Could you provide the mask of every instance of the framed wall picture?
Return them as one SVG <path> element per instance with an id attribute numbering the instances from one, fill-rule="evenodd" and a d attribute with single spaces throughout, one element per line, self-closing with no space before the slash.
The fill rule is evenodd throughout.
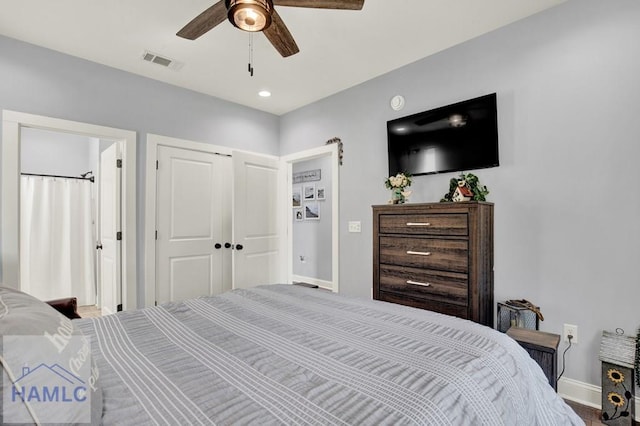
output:
<path id="1" fill-rule="evenodd" d="M 318 187 L 316 191 L 316 199 L 319 200 L 325 200 L 325 188 L 323 187 Z"/>
<path id="2" fill-rule="evenodd" d="M 316 189 L 315 184 L 306 184 L 304 185 L 303 186 L 303 196 L 305 201 L 314 200 L 315 200 L 315 193 Z"/>
<path id="3" fill-rule="evenodd" d="M 316 201 L 311 202 L 305 203 L 304 208 L 304 219 L 307 220 L 320 220 L 319 203 Z"/>
<path id="4" fill-rule="evenodd" d="M 303 213 L 303 209 L 301 208 L 296 208 L 293 210 L 294 220 L 297 221 L 303 221 L 304 218 Z"/>
<path id="5" fill-rule="evenodd" d="M 292 207 L 301 207 L 301 188 L 298 186 L 294 186 L 292 190 Z"/>

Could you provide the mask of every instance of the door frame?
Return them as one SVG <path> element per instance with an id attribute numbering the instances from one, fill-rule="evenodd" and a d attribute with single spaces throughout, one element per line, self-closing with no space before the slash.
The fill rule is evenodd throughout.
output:
<path id="1" fill-rule="evenodd" d="M 233 151 L 231 148 L 154 134 L 147 134 L 146 168 L 145 199 L 145 227 L 144 231 L 145 253 L 144 269 L 145 279 L 145 294 L 144 307 L 154 306 L 156 301 L 156 253 L 155 236 L 157 216 L 156 191 L 157 191 L 156 172 L 157 150 L 159 146 L 164 146 L 231 156 Z"/>
<path id="2" fill-rule="evenodd" d="M 332 292 L 339 292 L 339 227 L 340 223 L 339 216 L 339 148 L 337 144 L 331 144 L 291 154 L 281 158 L 286 172 L 286 178 L 283 183 L 287 186 L 282 193 L 287 194 L 285 206 L 287 213 L 283 215 L 287 221 L 286 227 L 287 241 L 287 278 L 289 283 L 293 283 L 293 209 L 291 208 L 292 190 L 292 176 L 293 164 L 326 156 L 330 156 L 332 164 L 332 185 L 331 189 L 332 205 L 332 277 Z"/>
<path id="3" fill-rule="evenodd" d="M 2 250 L 2 282 L 6 285 L 20 290 L 20 169 L 20 136 L 21 128 L 25 127 L 76 134 L 122 142 L 123 172 L 122 181 L 123 185 L 122 200 L 122 231 L 123 235 L 121 263 L 122 269 L 122 302 L 124 310 L 137 308 L 136 261 L 136 132 L 132 131 L 6 110 L 2 110 L 2 117 L 2 218 L 1 222 Z"/>

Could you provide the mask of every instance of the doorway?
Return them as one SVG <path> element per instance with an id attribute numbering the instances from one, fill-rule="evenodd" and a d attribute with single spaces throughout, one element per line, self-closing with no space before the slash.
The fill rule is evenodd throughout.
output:
<path id="1" fill-rule="evenodd" d="M 121 303 L 123 309 L 135 309 L 137 305 L 135 280 L 136 276 L 135 193 L 135 147 L 136 137 L 135 132 L 65 120 L 4 110 L 3 115 L 2 172 L 2 267 L 1 274 L 4 285 L 19 289 L 23 289 L 20 270 L 21 261 L 20 220 L 21 215 L 20 200 L 20 171 L 21 133 L 23 129 L 37 129 L 78 135 L 121 143 L 122 148 L 122 210 L 121 245 L 122 253 L 121 262 L 122 272 Z"/>
<path id="2" fill-rule="evenodd" d="M 339 292 L 339 149 L 336 143 L 282 157 L 287 171 L 288 213 L 287 231 L 288 239 L 288 269 L 289 282 L 306 282 L 334 292 Z"/>
<path id="3" fill-rule="evenodd" d="M 97 168 L 99 140 L 87 136 L 23 127 L 20 136 L 21 145 L 20 212 L 20 272 L 22 290 L 42 300 L 49 300 L 75 296 L 80 306 L 96 305 L 98 301 L 96 282 L 96 194 L 95 175 Z"/>

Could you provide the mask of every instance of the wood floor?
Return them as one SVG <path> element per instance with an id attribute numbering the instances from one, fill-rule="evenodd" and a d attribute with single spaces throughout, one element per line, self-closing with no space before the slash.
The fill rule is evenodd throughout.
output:
<path id="1" fill-rule="evenodd" d="M 95 306 L 80 306 L 76 309 L 78 310 L 78 314 L 83 318 L 91 318 L 100 317 L 101 315 L 101 311 Z"/>
<path id="2" fill-rule="evenodd" d="M 575 411 L 585 423 L 586 426 L 606 426 L 601 420 L 601 410 L 583 405 L 570 401 L 566 400 L 567 404 L 572 407 Z M 640 424 L 636 421 L 632 425 L 637 426 Z"/>

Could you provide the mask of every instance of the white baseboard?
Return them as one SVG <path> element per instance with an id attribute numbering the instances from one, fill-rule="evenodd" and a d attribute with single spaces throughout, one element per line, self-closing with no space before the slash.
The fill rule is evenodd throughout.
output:
<path id="1" fill-rule="evenodd" d="M 296 275 L 292 275 L 292 281 L 295 282 L 302 282 L 317 285 L 321 288 L 329 290 L 332 290 L 333 285 L 331 281 L 320 280 L 320 279 Z"/>
<path id="2" fill-rule="evenodd" d="M 564 398 L 578 403 L 584 405 L 599 409 L 601 409 L 602 404 L 601 395 L 601 387 L 567 378 L 561 378 L 558 382 L 558 394 Z M 635 419 L 640 420 L 640 396 L 635 396 Z"/>

